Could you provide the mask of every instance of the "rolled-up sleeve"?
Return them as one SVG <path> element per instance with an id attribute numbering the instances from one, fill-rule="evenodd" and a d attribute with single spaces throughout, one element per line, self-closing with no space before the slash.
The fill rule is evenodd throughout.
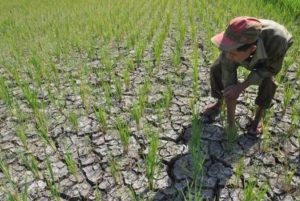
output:
<path id="1" fill-rule="evenodd" d="M 282 56 L 278 58 L 271 61 L 272 60 L 270 60 L 266 62 L 256 64 L 251 71 L 251 72 L 247 78 L 247 82 L 251 84 L 252 85 L 260 85 L 263 80 L 263 79 L 274 76 L 280 71 L 282 67 L 282 63 L 284 58 L 284 55 L 282 55 Z"/>
<path id="2" fill-rule="evenodd" d="M 231 85 L 237 84 L 237 70 L 238 64 L 231 61 L 227 59 L 224 52 L 222 52 L 220 56 L 221 60 L 222 68 L 222 83 L 224 87 L 225 88 Z"/>

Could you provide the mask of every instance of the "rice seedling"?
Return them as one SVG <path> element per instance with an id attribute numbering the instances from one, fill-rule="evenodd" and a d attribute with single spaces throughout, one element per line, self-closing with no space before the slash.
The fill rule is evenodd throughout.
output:
<path id="1" fill-rule="evenodd" d="M 115 77 L 114 78 L 114 83 L 116 92 L 116 96 L 118 101 L 121 102 L 123 93 L 123 84 L 121 80 L 119 79 L 121 78 Z"/>
<path id="2" fill-rule="evenodd" d="M 137 195 L 137 194 L 131 186 L 128 187 L 130 194 L 130 196 L 131 200 L 136 201 L 141 201 L 144 200 L 140 197 L 142 196 Z"/>
<path id="3" fill-rule="evenodd" d="M 27 201 L 28 199 L 28 188 L 27 177 L 25 177 L 25 179 L 24 186 L 25 184 L 24 189 L 21 194 L 21 200 L 23 201 Z"/>
<path id="4" fill-rule="evenodd" d="M 101 192 L 99 191 L 98 184 L 97 184 L 95 188 L 95 201 L 102 201 L 101 196 Z"/>
<path id="5" fill-rule="evenodd" d="M 46 156 L 46 165 L 49 175 L 50 173 L 50 178 L 46 177 L 46 179 L 47 185 L 50 190 L 52 197 L 53 198 L 55 199 L 53 200 L 59 201 L 60 199 L 60 193 L 56 184 L 55 183 L 54 173 L 52 168 L 51 163 L 49 159 L 49 156 Z"/>
<path id="6" fill-rule="evenodd" d="M 13 98 L 10 92 L 9 93 L 9 89 L 5 82 L 4 78 L 1 75 L 0 77 L 0 97 L 9 108 L 12 108 L 13 106 Z"/>
<path id="7" fill-rule="evenodd" d="M 154 59 L 154 63 L 156 67 L 159 67 L 161 59 L 161 55 L 163 48 L 164 42 L 166 38 L 167 34 L 168 33 L 172 18 L 171 15 L 172 15 L 171 13 L 167 11 L 166 17 L 166 21 L 162 24 L 164 24 L 163 27 L 156 40 L 153 47 Z"/>
<path id="8" fill-rule="evenodd" d="M 288 106 L 289 105 L 293 95 L 293 90 L 289 84 L 287 84 L 289 85 L 285 87 L 283 98 L 283 107 L 282 114 L 283 116 L 286 112 L 286 110 Z"/>
<path id="9" fill-rule="evenodd" d="M 260 144 L 260 151 L 265 152 L 266 152 L 271 148 L 272 140 L 270 135 L 269 128 L 270 120 L 274 113 L 273 109 L 271 109 L 267 111 L 266 110 L 263 116 L 262 123 L 262 139 L 263 139 Z"/>
<path id="10" fill-rule="evenodd" d="M 98 122 L 100 123 L 101 127 L 100 129 L 104 132 L 106 132 L 106 131 L 108 127 L 107 119 L 107 115 L 104 109 L 102 108 L 97 108 L 99 109 L 94 109 L 95 114 Z"/>
<path id="11" fill-rule="evenodd" d="M 146 44 L 146 40 L 141 40 L 138 45 L 136 49 L 136 53 L 135 58 L 137 63 L 140 64 L 141 61 L 143 56 L 144 50 L 145 49 L 147 42 Z"/>
<path id="12" fill-rule="evenodd" d="M 40 106 L 40 104 L 38 100 L 37 93 L 29 87 L 29 84 L 25 83 L 23 83 L 21 88 L 22 88 L 23 93 L 29 105 L 33 111 L 36 111 Z"/>
<path id="13" fill-rule="evenodd" d="M 125 87 L 125 91 L 128 90 L 129 90 L 130 84 L 130 74 L 127 68 L 123 70 L 123 78 Z"/>
<path id="14" fill-rule="evenodd" d="M 201 123 L 198 119 L 197 116 L 194 116 L 192 120 L 192 134 L 188 144 L 189 148 L 189 153 L 191 154 L 192 160 L 192 178 L 196 178 L 195 179 L 194 183 L 196 183 L 198 178 L 202 176 L 203 172 L 203 163 L 205 159 L 205 157 L 202 152 L 202 138 L 201 140 L 202 134 L 202 127 Z"/>
<path id="15" fill-rule="evenodd" d="M 124 153 L 127 153 L 128 151 L 130 136 L 131 135 L 130 132 L 129 128 L 127 123 L 122 120 L 122 119 L 118 117 L 117 119 L 116 117 L 115 124 L 115 128 L 117 129 L 120 139 L 122 146 L 123 144 L 123 149 Z"/>
<path id="16" fill-rule="evenodd" d="M 245 186 L 243 193 L 243 200 L 248 201 L 259 201 L 264 200 L 265 197 L 268 190 L 268 186 L 266 184 L 259 187 L 257 187 L 257 182 L 256 178 L 252 177 L 250 177 L 246 183 Z"/>
<path id="17" fill-rule="evenodd" d="M 298 127 L 298 122 L 300 122 L 300 117 L 298 112 L 300 108 L 299 109 L 299 105 L 295 104 L 291 109 L 291 125 L 287 132 L 288 137 L 289 136 L 293 134 L 296 130 Z"/>
<path id="18" fill-rule="evenodd" d="M 1 153 L 0 156 L 0 169 L 6 180 L 8 182 L 13 186 L 15 185 L 15 183 L 12 178 L 10 173 L 9 166 L 6 165 L 3 159 Z"/>
<path id="19" fill-rule="evenodd" d="M 191 113 L 191 116 L 194 117 L 198 116 L 199 114 L 199 106 L 195 103 L 197 103 L 197 98 L 193 97 L 191 97 L 189 101 L 189 105 Z"/>
<path id="20" fill-rule="evenodd" d="M 78 119 L 79 118 L 77 114 L 75 112 L 71 112 L 69 115 L 68 119 L 71 124 L 74 130 L 75 129 L 77 132 L 78 130 L 78 128 L 79 124 Z"/>
<path id="21" fill-rule="evenodd" d="M 20 197 L 18 193 L 11 190 L 3 189 L 3 192 L 5 192 L 7 196 L 7 201 L 20 201 Z"/>
<path id="22" fill-rule="evenodd" d="M 19 150 L 18 152 L 18 156 L 23 164 L 25 165 L 25 167 L 31 171 L 36 179 L 41 179 L 42 177 L 38 167 L 38 162 L 34 155 L 28 154 L 30 155 L 25 155 L 24 152 L 23 152 Z"/>
<path id="23" fill-rule="evenodd" d="M 25 132 L 25 128 L 22 124 L 21 126 L 17 127 L 16 132 L 17 137 L 18 137 L 22 144 L 25 149 L 28 150 L 28 147 L 27 136 Z"/>
<path id="24" fill-rule="evenodd" d="M 236 181 L 235 181 L 237 186 L 239 186 L 239 182 L 243 173 L 245 169 L 244 157 L 243 159 L 243 157 L 239 159 L 236 165 L 235 170 Z"/>
<path id="25" fill-rule="evenodd" d="M 164 40 L 165 36 L 164 34 L 161 34 L 160 38 L 157 40 L 153 48 L 154 56 L 154 62 L 156 67 L 159 67 L 161 58 L 161 56 L 163 45 Z"/>
<path id="26" fill-rule="evenodd" d="M 146 105 L 148 101 L 148 93 L 150 92 L 151 88 L 151 82 L 148 77 L 145 81 L 145 82 L 138 90 L 138 95 L 137 93 L 138 99 L 138 103 L 142 112 L 143 115 L 144 113 L 144 112 Z"/>
<path id="27" fill-rule="evenodd" d="M 194 184 L 191 184 L 187 185 L 187 188 L 186 192 L 181 191 L 183 198 L 184 201 L 200 201 L 204 200 L 202 198 L 202 190 L 201 186 L 199 186 Z"/>
<path id="28" fill-rule="evenodd" d="M 162 102 L 163 106 L 165 109 L 168 115 L 169 113 L 169 107 L 170 107 L 173 96 L 173 93 L 172 84 L 169 80 L 167 86 L 167 87 L 165 91 L 164 90 L 163 95 Z"/>
<path id="29" fill-rule="evenodd" d="M 118 184 L 120 182 L 121 176 L 119 171 L 119 167 L 120 168 L 118 163 L 116 159 L 115 161 L 115 158 L 111 157 L 110 156 L 109 165 L 110 172 L 112 176 L 115 183 Z"/>
<path id="30" fill-rule="evenodd" d="M 133 61 L 134 60 L 128 59 L 127 62 L 126 69 L 130 72 L 131 72 L 135 69 L 135 65 Z"/>
<path id="31" fill-rule="evenodd" d="M 193 50 L 192 62 L 193 74 L 192 72 L 193 84 L 193 95 L 194 97 L 198 97 L 199 95 L 199 68 L 198 53 L 198 49 L 196 45 Z"/>
<path id="32" fill-rule="evenodd" d="M 35 113 L 35 117 L 36 123 L 37 133 L 40 138 L 45 144 L 50 146 L 53 150 L 56 150 L 56 148 L 55 144 L 51 138 L 49 137 L 48 130 L 47 120 L 43 112 L 37 111 Z"/>
<path id="33" fill-rule="evenodd" d="M 67 149 L 64 154 L 64 161 L 66 162 L 67 166 L 67 167 L 70 172 L 75 178 L 78 182 L 78 173 L 77 166 L 76 162 L 73 157 L 72 154 L 69 149 Z"/>
<path id="34" fill-rule="evenodd" d="M 145 70 L 146 69 L 147 76 L 152 77 L 153 75 L 153 71 L 154 73 L 153 69 L 154 69 L 152 65 L 150 64 L 152 63 L 147 63 L 146 66 Z"/>
<path id="35" fill-rule="evenodd" d="M 37 85 L 40 87 L 42 83 L 43 75 L 43 68 L 41 63 L 42 63 L 36 52 L 33 51 L 32 54 L 32 56 L 29 62 L 30 62 L 30 63 L 33 67 L 33 72 L 30 72 L 33 74 L 32 77 L 35 82 L 36 80 Z"/>
<path id="36" fill-rule="evenodd" d="M 159 139 L 158 135 L 155 131 L 150 128 L 147 128 L 147 137 L 149 141 L 148 153 L 147 154 L 145 159 L 146 161 L 146 176 L 148 179 L 148 181 L 149 189 L 152 190 L 154 189 L 154 181 L 156 173 L 157 173 L 160 161 L 159 160 L 159 156 L 157 153 L 159 145 Z"/>
<path id="37" fill-rule="evenodd" d="M 296 170 L 288 168 L 289 167 L 285 167 L 286 170 L 284 174 L 284 188 L 286 192 L 288 192 L 293 188 L 292 185 L 292 181 L 294 176 L 296 172 Z"/>
<path id="38" fill-rule="evenodd" d="M 81 98 L 83 105 L 86 111 L 88 110 L 89 106 L 90 105 L 88 100 L 89 100 L 90 95 L 91 91 L 90 93 L 91 89 L 90 88 L 87 84 L 82 83 L 84 82 L 82 80 L 79 87 L 79 94 Z"/>
<path id="39" fill-rule="evenodd" d="M 140 120 L 142 116 L 142 112 L 141 108 L 139 104 L 134 104 L 131 109 L 130 112 L 132 119 L 134 119 L 136 123 L 137 129 L 138 130 L 140 130 L 142 126 Z"/>
<path id="40" fill-rule="evenodd" d="M 109 85 L 110 84 L 105 82 L 102 87 L 104 91 L 104 96 L 106 103 L 106 104 L 109 108 L 112 104 L 111 90 L 111 86 Z"/>

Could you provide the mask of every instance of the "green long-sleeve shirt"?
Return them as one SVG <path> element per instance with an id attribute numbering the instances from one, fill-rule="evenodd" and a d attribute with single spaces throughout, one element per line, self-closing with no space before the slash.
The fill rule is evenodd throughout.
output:
<path id="1" fill-rule="evenodd" d="M 252 56 L 241 63 L 240 65 L 251 71 L 251 72 L 247 78 L 248 83 L 252 85 L 259 85 L 264 78 L 269 77 L 275 75 L 280 71 L 282 64 L 283 59 L 286 52 L 292 43 L 292 38 L 291 34 L 287 31 L 285 27 L 271 20 L 259 19 L 262 24 L 262 31 L 258 39 L 257 48 L 255 52 Z M 225 88 L 230 85 L 235 84 L 237 79 L 237 75 L 236 71 L 239 65 L 230 61 L 226 58 L 224 52 L 221 55 L 222 68 L 222 81 Z"/>

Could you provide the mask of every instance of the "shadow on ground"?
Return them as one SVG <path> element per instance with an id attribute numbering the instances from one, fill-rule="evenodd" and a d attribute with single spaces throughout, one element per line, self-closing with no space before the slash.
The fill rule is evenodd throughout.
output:
<path id="1" fill-rule="evenodd" d="M 185 143 L 189 148 L 188 153 L 180 156 L 175 156 L 169 165 L 169 175 L 172 180 L 172 185 L 158 191 L 155 195 L 153 199 L 158 201 L 193 200 L 198 200 L 198 196 L 205 200 L 230 200 L 231 195 L 225 191 L 222 191 L 230 179 L 235 181 L 243 186 L 243 176 L 236 172 L 234 166 L 243 160 L 243 164 L 248 163 L 246 156 L 250 156 L 258 151 L 260 139 L 249 135 L 242 129 L 234 138 L 228 138 L 224 133 L 223 127 L 219 124 L 215 124 L 207 121 L 203 116 L 195 122 L 191 124 L 184 132 L 182 139 L 179 143 Z M 203 159 L 202 174 L 195 174 L 195 165 L 198 167 L 196 163 Z M 198 133 L 199 135 L 195 137 L 194 133 Z"/>

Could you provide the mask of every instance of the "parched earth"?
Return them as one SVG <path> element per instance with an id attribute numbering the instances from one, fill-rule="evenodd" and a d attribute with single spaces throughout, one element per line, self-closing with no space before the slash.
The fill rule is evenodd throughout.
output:
<path id="1" fill-rule="evenodd" d="M 137 131 L 135 123 L 130 117 L 129 109 L 137 99 L 136 94 L 137 88 L 143 84 L 147 73 L 145 69 L 145 65 L 152 65 L 152 50 L 146 50 L 144 58 L 139 67 L 132 72 L 130 88 L 123 93 L 121 102 L 113 100 L 108 123 L 108 128 L 107 132 L 102 132 L 94 112 L 86 113 L 81 97 L 73 91 L 68 80 L 58 88 L 53 88 L 53 93 L 57 95 L 56 99 L 63 106 L 60 110 L 48 101 L 47 93 L 40 93 L 38 98 L 48 103 L 45 112 L 49 121 L 49 134 L 57 147 L 56 151 L 46 145 L 37 137 L 34 120 L 26 119 L 26 132 L 29 144 L 29 151 L 23 148 L 16 134 L 16 120 L 9 112 L 5 105 L 1 101 L 0 110 L 0 142 L 2 159 L 9 168 L 10 174 L 19 192 L 24 191 L 27 182 L 28 191 L 30 200 L 52 200 L 49 185 L 46 180 L 49 175 L 46 164 L 46 159 L 48 155 L 53 170 L 55 183 L 59 191 L 60 200 L 95 200 L 97 190 L 103 200 L 155 200 L 159 201 L 174 200 L 184 200 L 183 193 L 188 191 L 190 181 L 197 180 L 202 188 L 202 198 L 209 200 L 242 200 L 254 177 L 254 190 L 264 186 L 268 186 L 264 200 L 283 200 L 287 201 L 300 200 L 300 140 L 299 125 L 292 125 L 290 108 L 282 115 L 282 98 L 283 90 L 280 86 L 274 100 L 273 111 L 266 135 L 254 137 L 247 134 L 246 127 L 253 115 L 254 101 L 256 94 L 256 87 L 249 88 L 239 99 L 236 112 L 239 128 L 237 137 L 228 151 L 228 139 L 224 133 L 224 120 L 221 114 L 213 121 L 201 116 L 201 112 L 206 105 L 214 101 L 209 95 L 209 68 L 208 53 L 205 48 L 199 48 L 200 77 L 199 97 L 196 104 L 199 115 L 198 123 L 202 125 L 201 146 L 199 153 L 204 155 L 203 175 L 198 178 L 192 178 L 191 169 L 193 162 L 189 148 L 189 141 L 191 137 L 192 112 L 189 106 L 192 92 L 192 69 L 189 55 L 191 55 L 190 41 L 186 41 L 179 69 L 174 69 L 171 64 L 172 42 L 167 38 L 160 68 L 153 67 L 154 73 L 150 78 L 152 85 L 145 113 L 142 119 L 142 124 L 151 124 L 159 135 L 159 149 L 158 154 L 161 161 L 159 171 L 155 176 L 154 190 L 150 192 L 146 175 L 145 160 L 149 143 L 143 129 Z M 102 70 L 101 60 L 96 59 L 88 62 L 90 67 L 89 82 L 93 88 L 93 96 L 90 101 L 99 106 L 104 106 L 103 92 L 96 86 L 99 81 L 92 70 Z M 162 95 L 165 90 L 168 76 L 172 78 L 173 94 L 172 102 L 168 112 L 161 117 L 151 109 L 162 99 Z M 120 117 L 128 123 L 131 132 L 130 143 L 128 153 L 124 153 L 118 134 L 113 125 L 116 117 Z M 20 151 L 26 155 L 31 154 L 37 158 L 40 175 L 38 179 L 17 156 Z M 68 147 L 76 163 L 78 174 L 76 179 L 69 171 L 63 155 Z M 295 80 L 295 73 L 298 65 L 294 64 L 290 68 L 285 79 L 295 82 L 294 91 L 299 92 L 300 82 Z M 71 110 L 78 115 L 78 128 L 74 129 L 68 120 L 67 115 Z M 6 181 L 4 173 L 0 170 L 0 184 L 10 189 L 10 184 Z M 31 113 L 25 100 L 20 98 L 21 111 Z M 67 70 L 61 67 L 62 80 L 65 74 L 70 75 L 80 69 Z M 11 83 L 15 98 L 20 96 L 20 90 Z M 7 193 L 0 187 L 0 200 L 5 200 Z M 135 52 L 119 48 L 122 54 L 129 56 Z M 115 65 L 116 72 L 123 67 L 124 63 L 120 62 Z M 116 175 L 111 174 L 112 164 L 116 165 Z M 296 101 L 300 97 L 295 92 L 292 101 Z M 117 56 L 120 52 L 112 53 Z M 115 74 L 121 78 L 121 74 Z"/>

